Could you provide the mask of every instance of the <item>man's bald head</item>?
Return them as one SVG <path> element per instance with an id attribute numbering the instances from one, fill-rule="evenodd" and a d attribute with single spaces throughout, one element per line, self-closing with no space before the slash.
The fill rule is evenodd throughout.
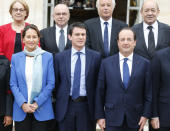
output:
<path id="1" fill-rule="evenodd" d="M 67 5 L 63 4 L 57 4 L 54 9 L 54 12 L 53 17 L 56 24 L 58 26 L 61 28 L 64 28 L 68 23 L 70 17 L 70 13 Z"/>

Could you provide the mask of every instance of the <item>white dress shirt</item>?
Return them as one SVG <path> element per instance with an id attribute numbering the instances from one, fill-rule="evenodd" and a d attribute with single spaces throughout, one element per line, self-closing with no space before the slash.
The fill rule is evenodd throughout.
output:
<path id="1" fill-rule="evenodd" d="M 155 44 L 155 48 L 157 46 L 158 36 L 158 22 L 156 21 L 150 26 L 154 27 L 152 29 L 154 36 Z M 149 31 L 148 27 L 149 25 L 144 22 L 143 23 L 144 37 L 147 49 L 148 47 L 148 37 L 150 29 Z"/>
<path id="2" fill-rule="evenodd" d="M 108 44 L 109 51 L 110 53 L 110 45 L 111 35 L 112 23 L 112 19 L 111 17 L 108 21 L 104 21 L 100 16 L 101 25 L 102 35 L 103 42 L 104 40 L 104 32 L 105 26 L 104 22 L 108 22 L 108 26 L 107 24 L 108 28 L 108 36 L 109 36 L 108 40 L 109 44 L 108 42 L 109 46 Z"/>
<path id="3" fill-rule="evenodd" d="M 72 96 L 73 83 L 74 79 L 74 75 L 75 65 L 78 58 L 77 52 L 81 52 L 80 56 L 81 62 L 81 74 L 80 78 L 81 76 L 80 81 L 80 96 L 86 96 L 86 91 L 85 76 L 85 68 L 86 60 L 85 47 L 80 51 L 78 51 L 72 47 L 71 54 L 71 85 L 70 96 Z"/>
<path id="4" fill-rule="evenodd" d="M 128 58 L 127 62 L 129 69 L 129 75 L 131 76 L 132 67 L 133 57 L 133 53 L 131 54 L 127 57 L 124 57 L 119 51 L 119 56 L 120 68 L 121 78 L 123 82 L 123 66 L 124 58 Z"/>
<path id="5" fill-rule="evenodd" d="M 30 103 L 31 92 L 32 88 L 32 82 L 33 68 L 33 61 L 34 57 L 30 57 L 26 56 L 26 62 L 25 67 L 26 65 L 25 70 L 26 81 L 28 93 L 28 103 Z"/>
<path id="6" fill-rule="evenodd" d="M 60 32 L 61 28 L 56 25 L 56 40 L 57 44 L 56 42 L 58 48 L 59 45 L 59 40 L 61 32 L 60 34 Z M 63 29 L 64 31 L 65 41 L 65 45 L 66 47 L 67 39 L 67 31 L 68 25 L 66 25 Z"/>

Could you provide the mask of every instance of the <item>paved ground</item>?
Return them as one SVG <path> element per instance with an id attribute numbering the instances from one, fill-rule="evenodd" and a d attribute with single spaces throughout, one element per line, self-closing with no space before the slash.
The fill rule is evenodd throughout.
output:
<path id="1" fill-rule="evenodd" d="M 148 131 L 148 125 L 145 126 L 143 131 Z M 101 131 L 101 129 L 99 127 L 98 125 L 96 131 Z M 13 131 L 15 131 L 14 128 Z"/>

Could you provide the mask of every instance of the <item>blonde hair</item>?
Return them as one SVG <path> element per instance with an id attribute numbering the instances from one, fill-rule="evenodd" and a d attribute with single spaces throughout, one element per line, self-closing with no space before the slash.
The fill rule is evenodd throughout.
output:
<path id="1" fill-rule="evenodd" d="M 9 12 L 12 16 L 12 13 L 13 5 L 18 2 L 23 5 L 25 10 L 26 10 L 26 15 L 24 19 L 25 20 L 28 18 L 29 14 L 29 8 L 27 3 L 23 0 L 14 0 L 11 4 L 9 10 Z"/>

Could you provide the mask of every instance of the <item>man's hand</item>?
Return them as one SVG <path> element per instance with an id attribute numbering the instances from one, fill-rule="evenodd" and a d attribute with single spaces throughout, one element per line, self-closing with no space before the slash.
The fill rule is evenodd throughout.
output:
<path id="1" fill-rule="evenodd" d="M 144 127 L 146 123 L 147 119 L 147 118 L 142 116 L 140 119 L 139 123 L 138 124 L 140 127 L 139 131 L 143 131 L 142 130 Z"/>
<path id="2" fill-rule="evenodd" d="M 151 123 L 152 127 L 155 129 L 156 129 L 160 128 L 160 124 L 159 119 L 157 116 L 156 118 L 152 118 Z"/>
<path id="3" fill-rule="evenodd" d="M 12 117 L 10 116 L 5 116 L 4 118 L 3 125 L 4 123 L 4 127 L 5 127 L 12 124 Z"/>
<path id="4" fill-rule="evenodd" d="M 105 131 L 106 125 L 105 119 L 99 119 L 97 122 L 100 127 L 102 130 L 103 131 Z"/>

